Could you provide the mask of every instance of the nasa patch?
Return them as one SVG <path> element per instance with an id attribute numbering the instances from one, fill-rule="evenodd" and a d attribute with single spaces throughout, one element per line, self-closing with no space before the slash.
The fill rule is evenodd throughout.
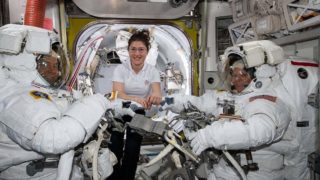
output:
<path id="1" fill-rule="evenodd" d="M 298 76 L 302 79 L 306 79 L 308 77 L 308 73 L 306 69 L 303 68 L 299 68 L 297 71 Z"/>
<path id="2" fill-rule="evenodd" d="M 49 95 L 45 93 L 39 91 L 33 90 L 34 91 L 30 91 L 30 95 L 35 99 L 38 100 L 42 98 L 46 99 L 50 101 L 51 101 L 51 99 Z"/>

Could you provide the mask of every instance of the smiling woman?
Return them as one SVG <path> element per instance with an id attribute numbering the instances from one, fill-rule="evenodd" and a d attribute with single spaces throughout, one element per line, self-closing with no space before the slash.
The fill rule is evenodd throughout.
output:
<path id="1" fill-rule="evenodd" d="M 116 68 L 113 75 L 113 91 L 118 91 L 118 96 L 123 99 L 136 102 L 143 106 L 145 109 L 149 109 L 153 105 L 159 105 L 161 98 L 160 78 L 160 74 L 156 68 L 146 63 L 145 62 L 148 52 L 150 48 L 150 40 L 148 31 L 142 30 L 134 33 L 130 38 L 128 42 L 128 49 L 129 53 L 130 63 L 125 63 Z"/>
<path id="2" fill-rule="evenodd" d="M 118 97 L 125 100 L 134 101 L 138 103 L 146 109 L 150 109 L 151 105 L 159 105 L 161 100 L 160 75 L 159 71 L 153 66 L 145 62 L 147 56 L 150 48 L 150 43 L 149 32 L 145 30 L 134 32 L 128 42 L 128 51 L 130 60 L 116 67 L 113 74 L 113 91 L 118 91 Z M 122 162 L 114 166 L 114 172 L 109 179 L 114 179 L 133 180 L 134 178 L 138 160 L 139 160 L 140 148 L 142 140 L 142 136 L 132 130 L 128 126 L 126 133 L 126 141 L 124 151 L 123 148 L 123 141 L 124 133 L 115 131 L 112 132 L 110 148 L 116 155 L 119 162 Z M 122 119 L 126 122 L 131 121 L 132 118 L 124 116 Z M 146 114 L 143 110 L 140 114 Z"/>
<path id="3" fill-rule="evenodd" d="M 145 45 L 142 41 L 136 41 L 132 42 L 128 50 L 129 50 L 129 54 L 132 68 L 135 72 L 135 73 L 139 73 L 139 72 L 143 67 L 146 57 L 148 53 L 148 50 Z"/>

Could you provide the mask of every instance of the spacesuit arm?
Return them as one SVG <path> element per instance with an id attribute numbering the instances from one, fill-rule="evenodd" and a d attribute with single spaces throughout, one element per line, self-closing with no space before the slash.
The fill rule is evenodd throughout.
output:
<path id="1" fill-rule="evenodd" d="M 215 122 L 211 125 L 203 129 L 198 132 L 201 137 L 207 141 L 209 147 L 213 147 L 219 149 L 247 149 L 252 147 L 256 147 L 274 142 L 281 139 L 287 128 L 290 121 L 289 111 L 282 101 L 277 100 L 276 102 L 271 102 L 267 100 L 262 99 L 260 100 L 256 100 L 248 104 L 245 109 L 246 113 L 244 114 L 245 122 L 238 120 L 220 120 Z"/>
<path id="2" fill-rule="evenodd" d="M 188 102 L 197 107 L 199 110 L 204 112 L 208 114 L 213 114 L 213 115 L 217 114 L 217 98 L 221 96 L 221 97 L 226 95 L 226 92 L 218 91 L 210 91 L 200 96 L 201 97 L 188 95 L 180 94 L 174 94 L 169 97 L 169 98 L 173 98 L 173 103 L 168 105 L 166 108 L 164 104 L 164 109 L 168 109 L 176 113 L 180 113 L 186 107 L 187 107 Z"/>
<path id="3" fill-rule="evenodd" d="M 85 142 L 93 134 L 100 122 L 100 119 L 107 108 L 110 108 L 110 103 L 101 94 L 97 94 L 92 96 L 84 98 L 72 104 L 65 114 L 62 115 L 61 119 L 56 120 L 50 119 L 41 124 L 38 130 L 33 139 L 33 146 L 36 150 L 41 152 L 49 150 L 49 152 L 53 153 L 58 152 L 63 152 L 76 146 L 82 142 Z"/>

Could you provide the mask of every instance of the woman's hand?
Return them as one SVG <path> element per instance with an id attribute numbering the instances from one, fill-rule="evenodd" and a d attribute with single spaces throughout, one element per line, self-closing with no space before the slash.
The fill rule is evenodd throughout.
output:
<path id="1" fill-rule="evenodd" d="M 144 107 L 142 108 L 149 109 L 150 109 L 151 105 L 148 104 L 147 100 L 139 97 L 134 97 L 133 100 L 134 101 L 138 103 Z"/>
<path id="2" fill-rule="evenodd" d="M 151 105 L 159 105 L 161 103 L 162 97 L 157 95 L 151 95 L 147 98 L 148 106 L 149 104 L 151 108 Z"/>

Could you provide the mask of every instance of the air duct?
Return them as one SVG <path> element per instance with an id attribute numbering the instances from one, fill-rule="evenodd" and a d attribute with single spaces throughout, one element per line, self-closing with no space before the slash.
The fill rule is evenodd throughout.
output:
<path id="1" fill-rule="evenodd" d="M 27 0 L 26 9 L 24 19 L 24 24 L 26 25 L 38 27 L 42 28 L 44 20 L 46 7 L 46 0 Z"/>

